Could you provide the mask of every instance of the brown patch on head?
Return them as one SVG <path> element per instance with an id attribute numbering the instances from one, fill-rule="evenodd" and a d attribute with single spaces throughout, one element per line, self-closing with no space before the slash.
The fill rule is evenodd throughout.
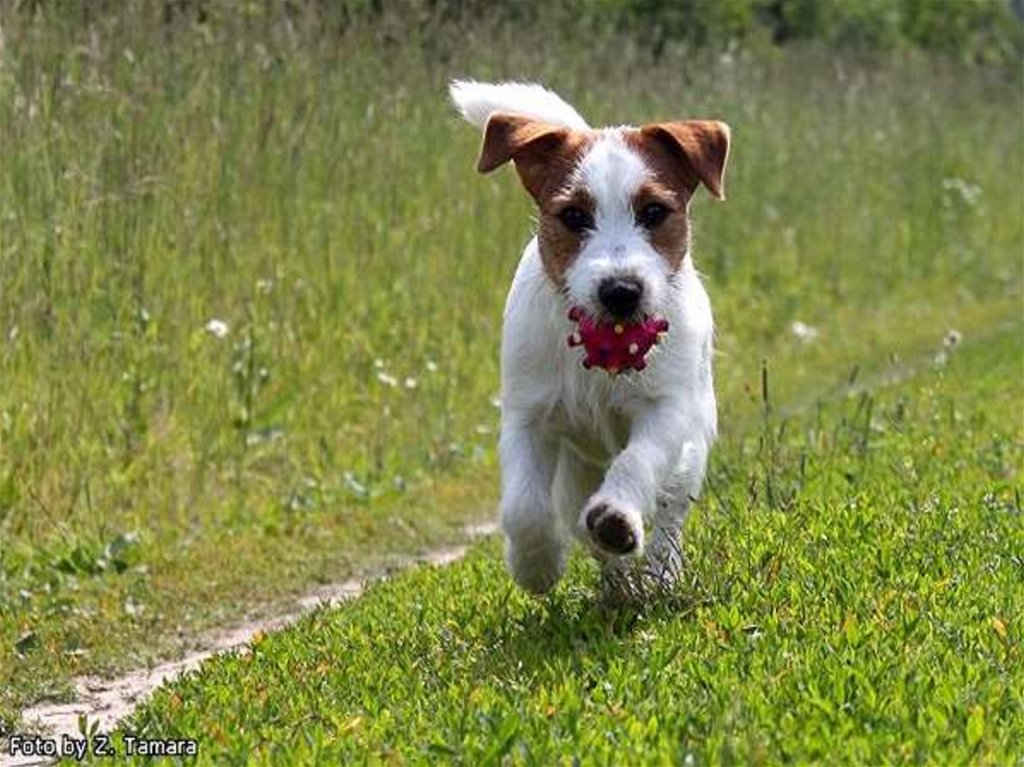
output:
<path id="1" fill-rule="evenodd" d="M 575 207 L 592 217 L 594 212 L 594 202 L 584 190 L 567 190 L 567 182 L 583 154 L 596 138 L 592 132 L 578 131 L 545 123 L 518 115 L 495 113 L 488 119 L 477 168 L 482 173 L 487 173 L 512 160 L 523 185 L 537 203 L 539 214 L 538 238 L 543 265 L 550 278 L 561 287 L 564 283 L 564 274 L 578 254 L 584 233 L 573 231 L 564 225 L 558 216 L 566 209 Z"/>
<path id="2" fill-rule="evenodd" d="M 681 265 L 688 251 L 689 241 L 689 226 L 687 212 L 689 196 L 658 180 L 658 170 L 648 161 L 654 172 L 655 180 L 642 185 L 633 196 L 632 206 L 637 226 L 646 230 L 648 239 L 652 246 L 674 271 Z M 652 207 L 664 209 L 668 211 L 655 226 L 647 224 L 647 215 Z"/>
<path id="3" fill-rule="evenodd" d="M 724 173 L 729 147 L 729 127 L 723 123 L 711 121 L 682 121 L 651 124 L 624 133 L 625 142 L 639 153 L 652 173 L 653 180 L 642 186 L 633 197 L 633 208 L 639 225 L 643 225 L 645 208 L 653 203 L 667 208 L 669 212 L 658 225 L 647 227 L 651 244 L 675 271 L 682 262 L 689 246 L 688 205 L 698 186 L 703 183 L 716 198 L 724 199 Z"/>
<path id="4" fill-rule="evenodd" d="M 576 208 L 592 221 L 595 214 L 596 204 L 588 192 L 582 188 L 556 193 L 545 200 L 545 204 L 539 206 L 538 225 L 538 241 L 542 263 L 548 276 L 561 288 L 565 283 L 565 274 L 579 255 L 586 232 L 572 230 L 565 224 L 560 216 L 570 209 Z"/>

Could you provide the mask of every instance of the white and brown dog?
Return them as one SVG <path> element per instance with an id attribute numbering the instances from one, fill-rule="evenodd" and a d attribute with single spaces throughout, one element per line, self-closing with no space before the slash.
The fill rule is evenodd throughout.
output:
<path id="1" fill-rule="evenodd" d="M 485 174 L 512 160 L 523 185 L 538 205 L 537 234 L 526 246 L 507 300 L 503 328 L 500 453 L 502 473 L 501 523 L 506 537 L 506 562 L 518 585 L 536 594 L 551 590 L 562 574 L 573 534 L 584 541 L 611 576 L 644 550 L 645 524 L 651 528 L 648 570 L 672 581 L 679 573 L 679 530 L 703 483 L 709 450 L 716 435 L 716 406 L 712 377 L 712 318 L 709 301 L 690 257 L 688 205 L 700 183 L 721 199 L 730 136 L 728 125 L 713 121 L 676 121 L 629 127 L 592 129 L 569 104 L 538 85 L 453 82 L 450 94 L 461 114 L 484 132 L 477 169 Z"/>

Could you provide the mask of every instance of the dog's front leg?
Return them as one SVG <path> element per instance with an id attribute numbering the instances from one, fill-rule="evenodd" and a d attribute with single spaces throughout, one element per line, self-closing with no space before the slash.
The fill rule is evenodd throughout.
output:
<path id="1" fill-rule="evenodd" d="M 646 408 L 634 418 L 627 446 L 613 461 L 600 488 L 587 502 L 578 521 L 592 541 L 602 552 L 615 555 L 640 554 L 644 548 L 644 519 L 654 513 L 658 490 L 678 462 L 687 428 L 686 409 L 673 400 L 663 399 Z"/>
<path id="2" fill-rule="evenodd" d="M 680 531 L 688 515 L 692 503 L 700 493 L 706 470 L 710 440 L 706 432 L 704 435 L 696 434 L 691 439 L 684 443 L 679 464 L 660 488 L 657 501 L 657 510 L 653 523 L 652 539 L 646 555 L 648 574 L 663 585 L 673 584 L 678 578 L 682 568 L 682 556 Z"/>
<path id="3" fill-rule="evenodd" d="M 557 458 L 557 441 L 539 428 L 536 419 L 510 412 L 503 419 L 499 446 L 502 470 L 501 524 L 506 537 L 505 559 L 514 580 L 525 590 L 539 594 L 549 591 L 558 581 L 566 565 L 566 544 L 552 506 L 552 487 Z"/>

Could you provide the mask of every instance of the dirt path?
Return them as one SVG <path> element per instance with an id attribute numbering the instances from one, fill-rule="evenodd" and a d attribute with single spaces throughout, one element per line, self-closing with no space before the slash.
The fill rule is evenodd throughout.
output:
<path id="1" fill-rule="evenodd" d="M 140 669 L 113 679 L 81 677 L 74 680 L 75 700 L 69 703 L 37 705 L 23 710 L 22 717 L 25 725 L 37 732 L 45 732 L 48 738 L 60 740 L 65 735 L 79 737 L 79 718 L 84 715 L 90 724 L 97 722 L 99 732 L 108 732 L 160 685 L 198 667 L 211 656 L 245 647 L 256 634 L 277 631 L 294 623 L 304 615 L 322 604 L 336 605 L 359 596 L 368 584 L 387 577 L 396 570 L 392 567 L 384 571 L 375 572 L 339 583 L 322 586 L 298 598 L 295 610 L 273 618 L 248 622 L 210 635 L 200 644 L 204 649 L 189 654 L 179 660 L 166 662 L 149 669 Z M 488 523 L 465 528 L 467 543 L 429 551 L 423 554 L 406 558 L 399 563 L 398 569 L 419 564 L 445 565 L 461 558 L 474 540 L 493 534 L 498 529 L 494 523 Z M 51 763 L 51 759 L 36 757 L 12 757 L 4 752 L 2 762 L 5 767 L 21 767 Z"/>

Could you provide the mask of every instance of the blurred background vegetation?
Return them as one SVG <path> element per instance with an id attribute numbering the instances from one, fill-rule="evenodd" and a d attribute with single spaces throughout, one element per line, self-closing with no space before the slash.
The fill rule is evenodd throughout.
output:
<path id="1" fill-rule="evenodd" d="M 804 40 L 880 51 L 914 47 L 942 53 L 966 62 L 1018 62 L 1024 48 L 1024 0 L 562 0 L 499 2 L 488 0 L 300 0 L 216 2 L 209 0 L 153 0 L 128 8 L 122 0 L 96 0 L 68 4 L 57 0 L 12 0 L 5 7 L 8 22 L 13 14 L 59 16 L 72 25 L 88 25 L 110 15 L 141 15 L 172 29 L 175 25 L 194 23 L 216 26 L 239 23 L 247 28 L 282 23 L 312 38 L 328 38 L 369 29 L 383 45 L 413 39 L 441 50 L 458 42 L 458 34 L 496 27 L 509 27 L 517 30 L 546 28 L 569 41 L 590 36 L 637 35 L 657 59 L 667 46 L 780 45 Z"/>

